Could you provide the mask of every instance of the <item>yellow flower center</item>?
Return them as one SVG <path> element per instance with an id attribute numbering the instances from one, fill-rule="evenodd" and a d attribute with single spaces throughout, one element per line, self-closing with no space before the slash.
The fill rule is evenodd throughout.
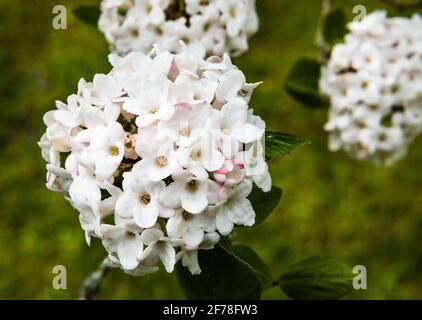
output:
<path id="1" fill-rule="evenodd" d="M 198 181 L 196 180 L 192 180 L 186 184 L 186 186 L 188 190 L 188 191 L 193 192 L 194 192 L 198 189 L 199 185 Z"/>
<path id="2" fill-rule="evenodd" d="M 156 164 L 161 167 L 165 167 L 167 164 L 167 158 L 163 156 L 158 156 L 155 160 Z"/>
<path id="3" fill-rule="evenodd" d="M 115 156 L 119 155 L 119 148 L 116 146 L 110 146 L 109 149 L 109 154 L 113 156 Z"/>
<path id="4" fill-rule="evenodd" d="M 151 199 L 150 195 L 147 193 L 143 193 L 139 196 L 139 200 L 142 204 L 147 205 L 150 203 Z"/>

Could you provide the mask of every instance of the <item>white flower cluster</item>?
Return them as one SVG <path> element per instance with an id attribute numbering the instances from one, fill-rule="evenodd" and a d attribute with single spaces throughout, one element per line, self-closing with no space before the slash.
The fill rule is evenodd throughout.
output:
<path id="1" fill-rule="evenodd" d="M 247 84 L 243 72 L 232 64 L 229 56 L 209 58 L 207 61 L 192 55 L 185 46 L 181 53 L 174 55 L 167 51 L 153 50 L 148 56 L 138 52 L 128 54 L 124 59 L 112 53 L 109 60 L 114 67 L 109 74 L 96 74 L 92 83 L 80 80 L 77 93 L 68 97 L 67 103 L 57 102 L 57 110 L 47 112 L 44 118 L 47 129 L 39 144 L 44 158 L 48 163 L 47 187 L 52 190 L 62 192 L 79 214 L 80 222 L 89 244 L 91 236 L 100 238 L 109 255 L 109 262 L 133 274 L 142 274 L 156 271 L 158 261 L 162 262 L 169 273 L 179 259 L 194 274 L 200 272 L 196 250 L 212 248 L 219 240 L 221 235 L 229 235 L 235 225 L 252 226 L 255 221 L 255 214 L 248 197 L 251 192 L 253 183 L 265 191 L 271 190 L 271 178 L 264 158 L 262 140 L 266 124 L 247 107 L 252 93 L 258 84 Z"/>
<path id="2" fill-rule="evenodd" d="M 418 14 L 410 18 L 387 18 L 385 11 L 375 11 L 360 22 L 354 22 L 349 25 L 350 32 L 345 39 L 345 43 L 336 45 L 333 49 L 328 65 L 322 69 L 320 85 L 322 92 L 330 98 L 331 106 L 328 122 L 324 128 L 330 133 L 330 149 L 334 151 L 343 149 L 357 159 L 368 159 L 377 163 L 392 164 L 406 154 L 408 146 L 422 130 L 422 19 Z"/>
<path id="3" fill-rule="evenodd" d="M 112 51 L 121 55 L 134 51 L 149 52 L 155 43 L 159 48 L 175 53 L 180 51 L 179 41 L 183 40 L 194 54 L 201 57 L 207 57 L 215 55 L 221 56 L 225 53 L 235 56 L 245 52 L 248 48 L 248 38 L 258 30 L 258 19 L 255 9 L 255 0 L 103 0 L 101 6 L 102 13 L 99 22 L 99 29 L 104 33 Z"/>

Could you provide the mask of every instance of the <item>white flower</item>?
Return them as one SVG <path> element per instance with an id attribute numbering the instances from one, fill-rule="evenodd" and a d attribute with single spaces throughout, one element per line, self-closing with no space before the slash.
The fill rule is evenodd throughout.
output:
<path id="1" fill-rule="evenodd" d="M 159 139 L 152 144 L 149 149 L 147 153 L 139 152 L 142 159 L 139 163 L 138 166 L 147 173 L 149 179 L 153 181 L 159 181 L 167 178 L 180 168 L 176 155 L 174 148 L 173 142 L 166 138 L 162 139 Z"/>
<path id="2" fill-rule="evenodd" d="M 178 44 L 179 40 L 184 40 L 191 51 L 200 57 L 218 55 L 229 52 L 233 55 L 239 55 L 248 49 L 248 38 L 258 30 L 258 19 L 255 9 L 255 0 L 211 0 L 207 1 L 189 0 L 184 1 L 185 5 L 182 12 L 175 1 L 163 0 L 148 0 L 126 1 L 103 0 L 101 4 L 101 14 L 99 22 L 99 28 L 104 34 L 114 52 L 124 55 L 132 51 L 140 51 L 148 54 L 155 44 L 163 50 L 174 52 L 179 52 L 180 48 Z"/>
<path id="3" fill-rule="evenodd" d="M 213 232 L 216 230 L 215 223 L 215 217 L 205 214 L 192 214 L 188 212 L 182 210 L 178 210 L 176 214 L 168 220 L 166 227 L 167 232 L 171 238 L 182 238 L 186 247 L 192 248 L 196 248 L 204 241 L 205 232 Z"/>
<path id="4" fill-rule="evenodd" d="M 349 25 L 351 32 L 345 38 L 345 43 L 334 46 L 330 59 L 322 71 L 320 86 L 322 92 L 329 97 L 331 104 L 328 121 L 324 128 L 330 133 L 329 148 L 333 151 L 343 149 L 358 160 L 368 160 L 389 165 L 404 157 L 408 146 L 422 130 L 422 126 L 418 115 L 422 107 L 422 65 L 414 62 L 422 53 L 422 34 L 416 26 L 422 26 L 422 20 L 419 15 L 410 18 L 388 18 L 385 11 L 376 11 L 359 22 L 354 22 Z"/>
<path id="5" fill-rule="evenodd" d="M 234 225 L 252 226 L 255 222 L 255 213 L 250 202 L 246 197 L 252 192 L 252 184 L 250 180 L 245 180 L 237 186 L 232 188 L 226 188 L 226 198 L 215 206 L 210 209 L 216 216 L 216 226 L 219 232 L 223 235 L 227 235 L 232 232 Z"/>
<path id="6" fill-rule="evenodd" d="M 242 72 L 233 65 L 228 54 L 204 60 L 194 55 L 187 46 L 181 44 L 182 52 L 175 55 L 167 51 L 161 52 L 156 48 L 148 55 L 136 51 L 123 58 L 111 54 L 109 58 L 113 68 L 109 73 L 94 76 L 93 82 L 79 81 L 77 93 L 69 96 L 66 103 L 56 101 L 56 110 L 47 112 L 43 119 L 47 128 L 39 143 L 42 155 L 47 163 L 47 188 L 62 193 L 79 214 L 79 222 L 89 245 L 92 237 L 100 238 L 108 254 L 107 263 L 132 275 L 144 275 L 158 270 L 157 264 L 161 261 L 169 273 L 179 259 L 194 275 L 201 272 L 198 260 L 198 250 L 212 249 L 222 235 L 229 235 L 235 225 L 253 226 L 255 215 L 248 198 L 253 182 L 265 191 L 271 190 L 271 181 L 261 141 L 266 124 L 247 106 L 252 93 L 258 84 L 248 84 Z M 156 0 L 151 8 L 147 7 L 149 0 L 136 2 L 147 24 L 156 23 L 160 24 L 160 11 L 167 8 L 166 0 Z M 191 0 L 189 11 L 217 17 L 221 14 L 215 7 Z M 416 124 L 422 122 L 422 115 L 413 107 L 396 122 L 412 118 Z M 124 7 L 131 8 L 132 3 L 126 0 L 116 0 L 114 4 L 108 1 L 109 8 Z M 401 138 L 395 130 L 384 133 L 395 143 Z M 138 14 L 129 10 L 126 22 Z M 372 140 L 372 135 L 362 135 L 361 140 Z M 242 6 L 236 7 L 236 13 L 241 14 Z M 390 144 L 386 142 L 383 148 L 389 148 Z M 236 28 L 237 19 L 231 28 Z"/>
<path id="7" fill-rule="evenodd" d="M 143 243 L 148 246 L 139 256 L 139 261 L 143 261 L 151 263 L 155 263 L 161 261 L 165 268 L 168 273 L 173 272 L 174 266 L 176 262 L 176 253 L 174 248 L 171 243 L 170 239 L 164 236 L 164 233 L 160 230 L 155 228 L 151 228 L 143 231 L 141 237 Z"/>
<path id="8" fill-rule="evenodd" d="M 179 176 L 174 177 L 175 181 L 165 188 L 160 197 L 160 201 L 167 206 L 171 208 L 177 208 L 181 207 L 188 212 L 194 214 L 202 213 L 210 204 L 214 204 L 218 198 L 218 184 L 209 179 L 201 180 L 189 174 L 182 174 Z"/>
<path id="9" fill-rule="evenodd" d="M 162 181 L 157 182 L 149 181 L 146 177 L 142 177 L 139 179 L 131 177 L 132 173 L 124 174 L 123 188 L 123 192 L 121 196 L 117 201 L 116 206 L 116 214 L 125 219 L 134 219 L 138 226 L 145 228 L 150 228 L 155 225 L 159 216 L 167 218 L 171 217 L 174 213 L 174 210 L 167 208 L 160 204 L 159 197 L 165 187 L 165 183 Z"/>
<path id="10" fill-rule="evenodd" d="M 82 155 L 82 158 L 84 162 L 95 167 L 95 175 L 102 179 L 106 179 L 112 176 L 119 166 L 123 158 L 125 151 L 124 147 L 125 139 L 125 134 L 121 124 L 114 122 L 106 126 L 100 125 L 93 131 L 89 146 Z"/>
<path id="11" fill-rule="evenodd" d="M 101 227 L 102 241 L 105 248 L 110 252 L 116 254 L 123 268 L 130 270 L 135 269 L 139 265 L 138 256 L 143 252 L 143 243 L 140 234 L 142 229 L 135 225 L 130 223 L 116 226 L 104 224 Z"/>

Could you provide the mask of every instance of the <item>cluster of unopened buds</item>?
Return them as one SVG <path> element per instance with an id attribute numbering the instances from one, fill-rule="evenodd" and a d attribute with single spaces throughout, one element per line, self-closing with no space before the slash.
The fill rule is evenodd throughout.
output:
<path id="1" fill-rule="evenodd" d="M 372 160 L 377 163 L 391 164 L 403 157 L 406 153 L 409 145 L 422 130 L 422 18 L 417 14 L 410 18 L 388 18 L 385 11 L 376 11 L 359 22 L 354 22 L 349 25 L 350 32 L 345 38 L 345 42 L 334 46 L 328 63 L 323 69 L 320 84 L 322 92 L 330 98 L 331 106 L 328 122 L 324 128 L 330 133 L 330 149 L 334 151 L 343 149 L 355 158 Z"/>
<path id="2" fill-rule="evenodd" d="M 198 249 L 211 249 L 223 237 L 232 232 L 235 225 L 252 226 L 256 220 L 254 210 L 248 198 L 254 184 L 264 191 L 271 190 L 271 180 L 265 160 L 263 144 L 265 124 L 248 106 L 252 92 L 259 84 L 248 84 L 242 72 L 232 64 L 227 54 L 222 57 L 199 58 L 184 47 L 178 55 L 155 49 L 148 55 L 137 52 L 122 58 L 112 53 L 109 59 L 114 68 L 107 74 L 96 74 L 92 83 L 80 80 L 77 93 L 68 97 L 67 103 L 57 102 L 57 109 L 46 113 L 44 119 L 47 129 L 39 144 L 47 164 L 47 186 L 52 190 L 64 193 L 65 197 L 79 213 L 79 219 L 89 244 L 91 237 L 99 237 L 108 253 L 108 262 L 134 274 L 142 274 L 157 271 L 160 260 L 168 272 L 172 272 L 178 259 L 194 274 L 200 273 L 197 256 Z"/>
<path id="3" fill-rule="evenodd" d="M 258 30 L 258 20 L 255 8 L 255 0 L 103 0 L 101 6 L 101 14 L 99 22 L 99 28 L 105 35 L 113 52 L 123 55 L 133 51 L 139 51 L 147 53 L 156 45 L 162 49 L 172 52 L 179 52 L 179 39 L 183 40 L 193 53 L 201 57 L 208 57 L 214 55 L 220 56 L 224 53 L 228 53 L 232 56 L 239 55 L 248 49 L 248 38 Z"/>

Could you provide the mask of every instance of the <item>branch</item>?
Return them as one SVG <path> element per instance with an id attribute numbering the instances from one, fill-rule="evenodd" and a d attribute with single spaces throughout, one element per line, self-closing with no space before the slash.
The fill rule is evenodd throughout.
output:
<path id="1" fill-rule="evenodd" d="M 413 10 L 417 9 L 422 8 L 422 0 L 415 1 L 408 3 L 402 3 L 397 0 L 378 0 L 381 2 L 385 4 L 395 8 L 396 10 L 401 11 Z"/>
<path id="2" fill-rule="evenodd" d="M 329 13 L 331 9 L 332 4 L 333 0 L 323 0 L 319 19 L 318 25 L 315 42 L 320 52 L 321 61 L 322 63 L 326 63 L 328 61 L 330 53 L 330 49 L 324 37 L 323 32 L 323 26 L 325 19 Z"/>
<path id="3" fill-rule="evenodd" d="M 110 267 L 106 264 L 104 259 L 104 261 L 100 264 L 100 266 L 98 270 L 94 272 L 85 279 L 81 287 L 80 292 L 80 296 L 79 300 L 92 300 L 94 297 L 100 290 L 103 279 L 110 269 Z"/>

